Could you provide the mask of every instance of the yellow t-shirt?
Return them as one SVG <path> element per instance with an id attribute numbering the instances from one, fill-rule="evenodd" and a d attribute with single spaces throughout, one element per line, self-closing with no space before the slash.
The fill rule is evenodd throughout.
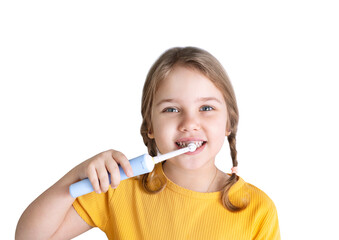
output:
<path id="1" fill-rule="evenodd" d="M 156 194 L 148 194 L 143 188 L 139 179 L 133 178 L 122 181 L 117 189 L 111 189 L 106 193 L 99 194 L 91 193 L 77 198 L 73 205 L 78 214 L 91 226 L 98 227 L 105 232 L 109 239 L 125 239 L 129 240 L 138 239 L 204 239 L 233 239 L 280 239 L 280 234 L 277 213 L 274 203 L 264 192 L 240 178 L 230 191 L 230 201 L 237 206 L 245 196 L 251 201 L 245 210 L 234 213 L 224 208 L 221 202 L 221 192 L 205 193 L 197 192 L 180 187 L 168 179 L 164 174 L 161 163 L 155 166 L 155 172 L 168 181 L 166 187 L 160 192 Z"/>

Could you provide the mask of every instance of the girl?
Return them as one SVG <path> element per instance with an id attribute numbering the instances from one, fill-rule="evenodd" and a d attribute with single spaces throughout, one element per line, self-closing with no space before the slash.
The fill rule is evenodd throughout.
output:
<path id="1" fill-rule="evenodd" d="M 73 169 L 39 197 L 25 210 L 18 223 L 16 234 L 16 239 L 70 239 L 94 227 L 98 227 L 105 232 L 109 239 L 280 239 L 280 235 L 276 208 L 268 196 L 256 187 L 247 183 L 237 175 L 237 164 L 236 137 L 238 121 L 238 110 L 233 88 L 222 66 L 210 53 L 197 48 L 188 47 L 168 49 L 154 64 L 147 75 L 143 91 L 141 134 L 150 155 L 154 156 L 158 153 L 166 153 L 185 146 L 193 141 L 198 147 L 195 152 L 184 154 L 156 165 L 151 173 L 125 180 L 120 183 L 119 163 L 128 177 L 133 176 L 132 169 L 126 157 L 118 151 L 110 150 L 101 153 L 85 161 Z M 226 135 L 229 143 L 233 165 L 232 174 L 226 174 L 215 167 L 215 157 L 223 144 Z M 96 191 L 73 200 L 68 191 L 69 185 L 87 177 Z M 108 171 L 111 175 L 111 186 L 109 186 Z"/>

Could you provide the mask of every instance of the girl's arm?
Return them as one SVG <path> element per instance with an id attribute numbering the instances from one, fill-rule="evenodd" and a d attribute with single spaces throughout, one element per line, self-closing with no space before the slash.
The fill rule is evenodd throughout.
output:
<path id="1" fill-rule="evenodd" d="M 95 191 L 99 193 L 108 191 L 109 183 L 107 171 L 111 173 L 111 187 L 117 187 L 120 182 L 120 174 L 118 164 L 120 164 L 128 177 L 132 176 L 132 169 L 126 157 L 122 153 L 112 150 L 110 150 L 99 154 L 85 161 L 73 169 L 31 203 L 22 215 L 18 223 L 16 231 L 16 240 L 24 239 L 27 240 L 32 239 L 36 240 L 43 239 L 69 239 L 79 235 L 91 228 L 76 212 L 72 206 L 74 200 L 69 193 L 69 186 L 73 183 L 88 177 Z"/>

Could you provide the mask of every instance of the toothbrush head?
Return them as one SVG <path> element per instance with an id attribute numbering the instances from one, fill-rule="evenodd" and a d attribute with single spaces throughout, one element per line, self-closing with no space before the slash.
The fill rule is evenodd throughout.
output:
<path id="1" fill-rule="evenodd" d="M 188 146 L 190 152 L 194 152 L 197 148 L 197 146 L 193 143 L 189 143 Z"/>

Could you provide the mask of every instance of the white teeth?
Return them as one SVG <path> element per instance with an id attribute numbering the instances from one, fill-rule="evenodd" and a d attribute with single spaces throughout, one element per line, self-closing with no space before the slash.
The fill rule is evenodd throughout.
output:
<path id="1" fill-rule="evenodd" d="M 178 145 L 182 148 L 187 147 L 189 143 L 193 143 L 195 144 L 197 148 L 201 147 L 204 141 L 189 141 L 187 142 L 177 142 Z"/>

